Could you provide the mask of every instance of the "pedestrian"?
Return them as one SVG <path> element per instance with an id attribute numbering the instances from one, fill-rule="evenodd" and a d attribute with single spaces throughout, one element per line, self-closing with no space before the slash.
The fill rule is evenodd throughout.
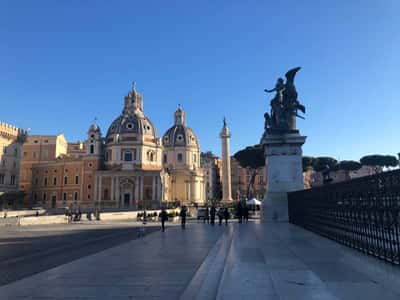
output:
<path id="1" fill-rule="evenodd" d="M 219 226 L 223 225 L 222 224 L 222 221 L 224 217 L 224 210 L 221 206 L 221 208 L 219 208 L 217 215 L 218 215 L 219 221 Z"/>
<path id="2" fill-rule="evenodd" d="M 224 212 L 225 225 L 228 225 L 228 220 L 230 216 L 228 209 L 229 208 L 225 208 L 223 214 Z"/>
<path id="3" fill-rule="evenodd" d="M 36 211 L 36 217 L 40 216 L 39 215 L 39 211 Z"/>
<path id="4" fill-rule="evenodd" d="M 204 223 L 206 222 L 209 223 L 209 212 L 210 214 L 209 209 L 207 205 L 205 212 Z"/>
<path id="5" fill-rule="evenodd" d="M 181 226 L 183 230 L 185 229 L 186 221 L 186 214 L 187 216 L 186 206 L 183 206 L 180 212 L 181 222 Z"/>
<path id="6" fill-rule="evenodd" d="M 241 201 L 239 201 L 237 207 L 237 213 L 238 219 L 238 223 L 242 223 L 243 213 L 243 207 Z"/>
<path id="7" fill-rule="evenodd" d="M 210 210 L 210 224 L 214 226 L 215 222 L 216 210 L 215 206 L 213 205 Z"/>
<path id="8" fill-rule="evenodd" d="M 165 223 L 168 219 L 168 215 L 165 209 L 162 209 L 162 210 L 160 214 L 160 218 L 161 222 L 162 232 L 165 232 Z"/>
<path id="9" fill-rule="evenodd" d="M 249 219 L 249 209 L 247 205 L 244 205 L 243 210 L 243 216 L 246 223 L 248 223 Z"/>

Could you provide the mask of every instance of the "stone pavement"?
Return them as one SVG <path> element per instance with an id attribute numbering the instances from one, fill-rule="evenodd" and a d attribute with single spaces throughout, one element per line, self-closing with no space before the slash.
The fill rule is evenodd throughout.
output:
<path id="1" fill-rule="evenodd" d="M 284 223 L 257 224 L 253 223 L 239 225 L 232 223 L 227 226 L 213 228 L 206 224 L 190 224 L 185 232 L 177 227 L 171 227 L 164 233 L 158 232 L 147 236 L 142 240 L 136 240 L 72 262 L 4 286 L 0 287 L 0 299 L 192 299 L 308 299 L 378 299 L 383 300 L 400 299 L 400 268 L 360 253 L 290 224 Z"/>

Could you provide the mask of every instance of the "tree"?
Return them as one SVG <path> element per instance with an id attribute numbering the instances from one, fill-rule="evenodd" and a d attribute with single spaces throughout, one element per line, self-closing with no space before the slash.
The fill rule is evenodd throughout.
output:
<path id="1" fill-rule="evenodd" d="M 338 166 L 340 170 L 350 171 L 354 171 L 358 170 L 362 167 L 361 163 L 360 163 L 356 161 L 348 160 L 343 160 L 345 161 L 340 161 Z"/>
<path id="2" fill-rule="evenodd" d="M 331 157 L 318 157 L 314 159 L 313 163 L 313 167 L 315 171 L 320 172 L 326 169 L 326 166 L 328 166 L 331 171 L 337 170 L 338 168 L 338 164 L 337 160 Z"/>
<path id="3" fill-rule="evenodd" d="M 254 185 L 256 176 L 258 173 L 258 169 L 264 166 L 265 164 L 263 149 L 261 145 L 254 145 L 256 146 L 251 146 L 239 151 L 234 154 L 234 158 L 239 162 L 240 166 L 247 169 L 250 173 L 250 180 L 247 187 L 247 197 L 250 198 L 250 190 L 254 190 Z"/>
<path id="4" fill-rule="evenodd" d="M 383 155 L 376 154 L 372 155 L 369 155 L 365 156 L 360 159 L 361 164 L 367 166 L 371 166 L 390 167 L 396 167 L 399 163 L 398 159 L 394 156 L 390 155 Z"/>
<path id="5" fill-rule="evenodd" d="M 303 156 L 302 159 L 302 164 L 303 172 L 304 172 L 313 167 L 313 162 L 314 164 L 315 158 L 313 157 L 307 156 Z"/>

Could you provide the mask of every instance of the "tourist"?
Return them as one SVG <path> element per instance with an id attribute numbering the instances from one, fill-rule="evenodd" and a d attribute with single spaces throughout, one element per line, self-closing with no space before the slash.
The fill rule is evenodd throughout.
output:
<path id="1" fill-rule="evenodd" d="M 243 207 L 241 201 L 239 201 L 237 207 L 237 211 L 238 223 L 242 223 L 243 213 Z"/>
<path id="2" fill-rule="evenodd" d="M 186 221 L 186 214 L 187 216 L 186 206 L 183 206 L 180 212 L 181 222 L 181 226 L 183 230 L 185 229 Z"/>
<path id="3" fill-rule="evenodd" d="M 249 218 L 249 209 L 247 205 L 244 205 L 243 210 L 243 216 L 246 223 L 248 222 Z"/>
<path id="4" fill-rule="evenodd" d="M 206 222 L 209 223 L 209 212 L 210 214 L 209 209 L 207 205 L 205 212 L 204 223 Z"/>
<path id="5" fill-rule="evenodd" d="M 225 225 L 228 225 L 228 220 L 230 216 L 228 209 L 229 208 L 225 208 L 223 214 L 224 212 Z"/>
<path id="6" fill-rule="evenodd" d="M 216 224 L 215 223 L 216 209 L 214 205 L 213 205 L 210 210 L 210 224 L 212 225 Z"/>
<path id="7" fill-rule="evenodd" d="M 162 210 L 160 214 L 160 218 L 161 222 L 162 232 L 165 232 L 165 223 L 168 219 L 168 215 L 165 209 L 162 209 Z"/>
<path id="8" fill-rule="evenodd" d="M 219 208 L 217 215 L 218 215 L 219 221 L 219 226 L 223 225 L 222 224 L 222 223 L 224 216 L 224 210 L 221 206 L 221 208 Z"/>

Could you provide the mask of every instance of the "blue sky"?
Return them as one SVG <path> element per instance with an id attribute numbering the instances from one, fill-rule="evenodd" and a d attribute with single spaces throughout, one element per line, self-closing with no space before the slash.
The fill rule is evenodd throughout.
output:
<path id="1" fill-rule="evenodd" d="M 123 100 L 134 80 L 143 96 L 145 113 L 154 123 L 160 136 L 172 125 L 174 112 L 180 102 L 187 114 L 187 123 L 197 133 L 203 152 L 208 149 L 220 155 L 220 142 L 218 135 L 225 115 L 232 132 L 231 154 L 246 146 L 258 143 L 263 130 L 263 113 L 268 110 L 271 96 L 264 93 L 263 89 L 273 87 L 277 78 L 294 66 L 302 66 L 296 81 L 300 101 L 307 107 L 306 120 L 298 120 L 298 128 L 308 137 L 303 149 L 305 155 L 329 155 L 342 159 L 359 159 L 362 155 L 374 153 L 397 154 L 400 150 L 398 127 L 399 122 L 398 71 L 400 64 L 400 1 L 380 1 L 150 1 L 77 1 L 4 1 L 0 1 L 0 119 L 24 128 L 31 128 L 31 134 L 49 134 L 64 133 L 68 140 L 84 139 L 89 126 L 96 115 L 103 134 L 122 110 Z"/>

